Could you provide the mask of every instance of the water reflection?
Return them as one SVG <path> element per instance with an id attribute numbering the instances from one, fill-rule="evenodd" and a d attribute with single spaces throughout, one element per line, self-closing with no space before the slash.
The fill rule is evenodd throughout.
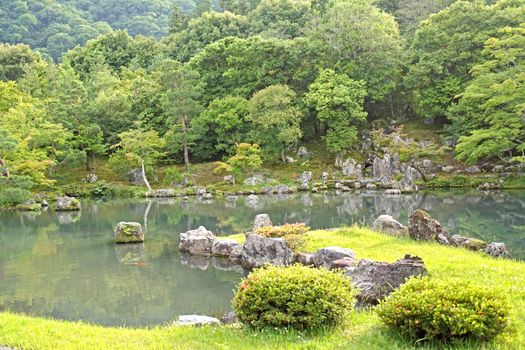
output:
<path id="1" fill-rule="evenodd" d="M 171 322 L 177 314 L 199 313 L 218 316 L 228 311 L 233 289 L 245 272 L 237 265 L 232 265 L 226 259 L 194 257 L 178 254 L 178 233 L 203 225 L 220 236 L 250 230 L 255 214 L 268 212 L 275 224 L 304 221 L 313 228 L 327 228 L 356 223 L 369 224 L 380 214 L 389 214 L 405 224 L 412 210 L 419 208 L 427 210 L 453 233 L 466 234 L 489 241 L 505 241 L 514 257 L 525 259 L 525 191 L 503 192 L 423 192 L 393 196 L 377 192 L 362 191 L 337 194 L 331 193 L 260 196 L 256 199 L 244 197 L 203 201 L 191 197 L 188 202 L 178 198 L 164 198 L 160 200 L 135 200 L 83 201 L 83 210 L 79 213 L 57 213 L 52 210 L 39 213 L 0 212 L 0 308 L 66 319 L 79 319 L 106 325 L 128 325 L 139 326 Z M 134 245 L 115 245 L 112 241 L 113 226 L 120 221 L 137 221 L 145 224 L 146 243 Z"/>

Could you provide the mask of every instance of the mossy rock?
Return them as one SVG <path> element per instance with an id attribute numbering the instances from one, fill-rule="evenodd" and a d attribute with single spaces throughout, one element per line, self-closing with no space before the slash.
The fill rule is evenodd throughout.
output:
<path id="1" fill-rule="evenodd" d="M 56 202 L 55 209 L 57 211 L 74 211 L 81 210 L 81 205 L 79 200 L 73 197 L 63 196 L 65 197 L 58 197 Z"/>
<path id="2" fill-rule="evenodd" d="M 487 247 L 487 242 L 477 239 L 472 238 L 468 238 L 468 239 L 464 241 L 459 245 L 462 247 L 475 251 L 484 251 Z"/>
<path id="3" fill-rule="evenodd" d="M 114 233 L 115 243 L 136 243 L 144 241 L 144 234 L 140 223 L 132 222 L 120 222 L 116 227 Z"/>

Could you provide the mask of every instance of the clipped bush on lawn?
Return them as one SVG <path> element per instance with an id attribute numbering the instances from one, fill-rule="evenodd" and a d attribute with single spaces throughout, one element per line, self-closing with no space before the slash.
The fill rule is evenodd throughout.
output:
<path id="1" fill-rule="evenodd" d="M 257 229 L 256 232 L 259 235 L 264 237 L 279 238 L 284 238 L 287 242 L 290 248 L 294 251 L 298 251 L 304 248 L 306 242 L 304 236 L 303 238 L 304 233 L 308 232 L 310 228 L 304 223 L 294 223 L 290 224 L 285 224 L 281 226 L 264 226 Z"/>
<path id="2" fill-rule="evenodd" d="M 415 338 L 436 338 L 444 340 L 458 338 L 471 338 L 479 340 L 490 340 L 507 328 L 509 307 L 507 302 L 503 296 L 497 292 L 486 287 L 455 279 L 432 279 L 428 277 L 412 278 L 377 306 L 376 311 L 382 321 L 387 325 L 397 329 L 406 335 Z"/>
<path id="3" fill-rule="evenodd" d="M 352 288 L 349 280 L 342 273 L 298 265 L 286 267 L 280 267 L 270 266 L 255 270 L 241 282 L 233 300 L 233 306 L 239 320 L 247 326 L 259 329 L 269 327 L 282 327 L 303 330 L 327 326 L 331 327 L 341 324 L 345 316 L 352 308 L 356 293 Z"/>

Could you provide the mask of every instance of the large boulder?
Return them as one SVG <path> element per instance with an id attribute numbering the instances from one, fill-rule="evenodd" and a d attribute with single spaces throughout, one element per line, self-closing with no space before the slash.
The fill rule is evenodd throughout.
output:
<path id="1" fill-rule="evenodd" d="M 199 327 L 211 325 L 216 326 L 221 324 L 220 320 L 216 318 L 207 316 L 197 315 L 182 315 L 178 317 L 178 320 L 177 325 L 182 326 L 195 326 Z"/>
<path id="2" fill-rule="evenodd" d="M 391 171 L 391 156 L 387 153 L 382 157 L 377 157 L 379 156 L 374 157 L 373 161 L 372 162 L 372 167 L 373 177 L 375 178 L 384 179 L 382 178 L 390 179 L 392 174 Z"/>
<path id="3" fill-rule="evenodd" d="M 279 266 L 286 266 L 293 263 L 293 252 L 289 247 L 285 240 L 281 238 L 268 238 L 260 236 L 256 234 L 249 234 L 244 245 L 241 262 L 244 267 L 251 268 L 256 268 L 267 264 Z"/>
<path id="4" fill-rule="evenodd" d="M 310 171 L 305 171 L 300 175 L 301 187 L 303 189 L 308 189 L 310 181 L 312 180 L 312 172 Z"/>
<path id="5" fill-rule="evenodd" d="M 453 245 L 475 251 L 484 251 L 487 247 L 487 243 L 484 241 L 459 235 L 453 235 L 450 237 L 450 241 Z"/>
<path id="6" fill-rule="evenodd" d="M 360 260 L 356 268 L 348 270 L 347 274 L 351 279 L 355 287 L 359 289 L 358 300 L 364 302 L 374 304 L 389 295 L 395 289 L 404 283 L 409 278 L 415 276 L 424 275 L 427 271 L 423 262 L 419 257 L 413 257 L 407 254 L 405 257 L 391 264 L 390 263 L 367 260 Z"/>
<path id="7" fill-rule="evenodd" d="M 420 172 L 415 168 L 411 166 L 408 166 L 404 168 L 403 172 L 403 176 L 399 183 L 400 190 L 403 192 L 409 192 L 416 191 L 418 190 L 417 181 L 421 180 L 422 176 Z"/>
<path id="8" fill-rule="evenodd" d="M 329 269 L 332 262 L 344 258 L 348 258 L 355 259 L 356 257 L 355 253 L 350 249 L 332 246 L 332 247 L 321 248 L 315 253 L 314 258 L 314 263 L 316 267 L 323 267 Z"/>
<path id="9" fill-rule="evenodd" d="M 237 241 L 230 239 L 216 239 L 213 241 L 212 248 L 212 254 L 215 255 L 220 256 L 229 257 L 232 252 L 239 244 Z"/>
<path id="10" fill-rule="evenodd" d="M 355 160 L 350 158 L 344 161 L 341 166 L 343 175 L 357 179 L 361 179 L 362 177 L 362 165 Z"/>
<path id="11" fill-rule="evenodd" d="M 265 213 L 261 214 L 259 214 L 255 217 L 253 225 L 253 232 L 256 232 L 256 230 L 262 227 L 268 226 L 272 226 L 273 224 L 271 220 L 269 215 Z"/>
<path id="12" fill-rule="evenodd" d="M 399 237 L 408 236 L 408 228 L 397 221 L 393 217 L 389 215 L 381 215 L 373 222 L 372 226 L 373 230 L 379 232 L 386 233 L 393 236 Z"/>
<path id="13" fill-rule="evenodd" d="M 74 211 L 81 210 L 81 205 L 77 198 L 72 197 L 64 196 L 62 197 L 58 197 L 56 201 L 55 211 Z"/>
<path id="14" fill-rule="evenodd" d="M 490 243 L 489 243 L 486 249 L 486 253 L 494 257 L 506 257 L 510 256 L 505 244 L 500 242 L 492 242 Z"/>
<path id="15" fill-rule="evenodd" d="M 439 222 L 431 217 L 428 213 L 422 210 L 418 209 L 414 211 L 409 220 L 409 234 L 411 238 L 418 240 L 432 241 L 436 241 L 443 244 L 451 244 L 451 237 Z"/>
<path id="16" fill-rule="evenodd" d="M 184 233 L 180 233 L 179 238 L 179 250 L 188 252 L 192 254 L 212 254 L 212 247 L 215 237 L 213 233 L 202 226 L 197 229 L 188 231 Z"/>
<path id="17" fill-rule="evenodd" d="M 255 174 L 257 175 L 254 175 L 245 179 L 243 183 L 245 185 L 249 186 L 253 186 L 264 183 L 265 181 L 264 176 L 259 174 Z"/>
<path id="18" fill-rule="evenodd" d="M 136 222 L 121 222 L 116 225 L 114 232 L 114 238 L 116 243 L 138 243 L 144 241 L 144 235 L 141 224 Z"/>
<path id="19" fill-rule="evenodd" d="M 128 173 L 129 182 L 133 184 L 134 185 L 141 186 L 145 185 L 144 179 L 143 177 L 142 170 L 139 168 L 133 168 L 135 169 L 131 169 Z"/>

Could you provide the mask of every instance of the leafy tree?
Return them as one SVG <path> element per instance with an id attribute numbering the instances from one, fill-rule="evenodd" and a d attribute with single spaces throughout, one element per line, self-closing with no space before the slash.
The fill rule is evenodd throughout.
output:
<path id="1" fill-rule="evenodd" d="M 311 4 L 310 0 L 262 0 L 254 11 L 250 15 L 251 20 L 254 24 L 255 29 L 264 36 L 283 38 L 294 38 L 303 34 L 310 19 L 310 14 Z"/>
<path id="2" fill-rule="evenodd" d="M 336 0 L 331 4 L 324 14 L 317 18 L 309 34 L 312 40 L 317 40 L 323 59 L 323 66 L 332 68 L 338 72 L 344 73 L 366 83 L 369 98 L 375 101 L 381 101 L 395 86 L 399 72 L 400 53 L 401 43 L 397 26 L 394 18 L 376 8 L 371 0 Z"/>
<path id="3" fill-rule="evenodd" d="M 336 164 L 338 164 L 342 155 L 356 145 L 358 139 L 357 130 L 357 126 L 366 120 L 367 114 L 364 110 L 364 100 L 367 94 L 364 82 L 351 79 L 345 74 L 337 74 L 334 70 L 328 69 L 320 71 L 319 75 L 315 81 L 310 85 L 309 90 L 305 97 L 306 104 L 313 108 L 316 112 L 319 122 L 326 124 L 328 128 L 325 140 L 328 150 L 337 155 Z"/>
<path id="4" fill-rule="evenodd" d="M 255 9 L 259 2 L 259 0 L 219 0 L 218 3 L 219 7 L 224 11 L 228 11 L 234 13 L 242 15 L 246 15 Z"/>
<path id="5" fill-rule="evenodd" d="M 211 10 L 211 5 L 212 5 L 210 0 L 200 0 L 200 1 L 196 3 L 195 10 L 194 8 L 193 15 L 194 17 L 198 17 L 207 12 L 210 12 Z"/>
<path id="6" fill-rule="evenodd" d="M 235 178 L 244 172 L 248 171 L 252 171 L 262 166 L 261 151 L 260 146 L 256 144 L 240 143 L 236 145 L 236 151 L 235 155 L 229 158 L 226 163 L 222 162 L 216 162 L 216 167 L 214 170 L 215 173 L 220 173 L 224 172 L 231 173 L 234 177 L 234 184 L 235 182 Z"/>
<path id="7" fill-rule="evenodd" d="M 255 93 L 248 103 L 248 113 L 246 119 L 253 124 L 253 129 L 250 133 L 250 139 L 261 146 L 266 156 L 272 157 L 279 153 L 283 162 L 285 150 L 292 146 L 296 146 L 302 135 L 300 127 L 302 116 L 300 109 L 296 105 L 296 93 L 285 85 L 272 85 Z"/>
<path id="8" fill-rule="evenodd" d="M 185 166 L 189 169 L 189 150 L 192 139 L 191 131 L 189 128 L 191 120 L 201 112 L 203 108 L 200 101 L 203 91 L 202 83 L 198 72 L 186 66 L 181 65 L 177 62 L 167 61 L 164 66 L 163 73 L 161 79 L 164 92 L 162 102 L 168 122 L 172 126 L 168 137 L 172 140 L 171 144 L 182 148 Z"/>
<path id="9" fill-rule="evenodd" d="M 460 135 L 459 142 L 456 148 L 456 155 L 459 160 L 469 163 L 474 163 L 481 159 L 496 157 L 501 158 L 506 155 L 511 157 L 516 151 L 521 157 L 525 156 L 525 23 L 518 27 L 509 27 L 503 28 L 498 36 L 487 40 L 483 51 L 486 61 L 472 69 L 473 80 L 468 84 L 457 105 L 452 107 L 450 117 L 452 121 L 451 129 Z"/>
<path id="10" fill-rule="evenodd" d="M 0 80 L 4 81 L 13 80 L 17 80 L 25 74 L 25 67 L 41 60 L 40 56 L 36 53 L 32 51 L 28 45 L 20 44 L 16 45 L 0 44 Z"/>
<path id="11" fill-rule="evenodd" d="M 170 20 L 169 30 L 169 33 L 172 34 L 176 33 L 186 28 L 188 23 L 188 18 L 182 11 L 179 5 L 174 3 Z"/>
<path id="12" fill-rule="evenodd" d="M 119 134 L 120 142 L 112 146 L 112 148 L 118 148 L 122 151 L 114 154 L 110 157 L 124 157 L 133 164 L 138 164 L 141 168 L 143 179 L 149 191 L 153 191 L 146 176 L 146 168 L 152 167 L 159 158 L 165 155 L 163 151 L 165 147 L 165 140 L 159 136 L 157 132 L 152 130 L 147 131 L 140 129 L 134 129 Z"/>

